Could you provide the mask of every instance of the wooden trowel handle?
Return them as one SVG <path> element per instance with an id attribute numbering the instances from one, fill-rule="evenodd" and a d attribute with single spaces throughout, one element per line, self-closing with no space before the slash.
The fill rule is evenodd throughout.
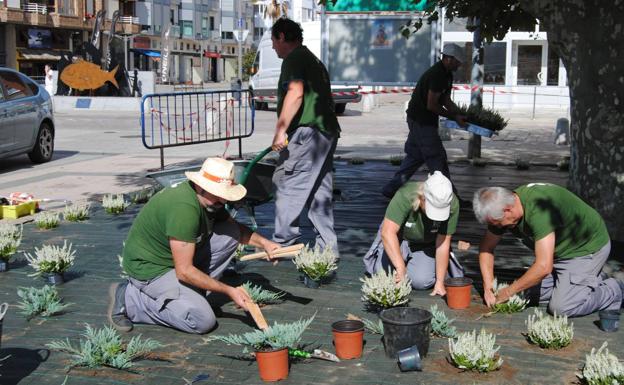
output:
<path id="1" fill-rule="evenodd" d="M 248 311 L 259 329 L 264 330 L 268 328 L 268 325 L 259 307 L 256 303 L 252 302 L 247 302 Z M 237 289 L 249 295 L 243 286 L 239 286 Z"/>

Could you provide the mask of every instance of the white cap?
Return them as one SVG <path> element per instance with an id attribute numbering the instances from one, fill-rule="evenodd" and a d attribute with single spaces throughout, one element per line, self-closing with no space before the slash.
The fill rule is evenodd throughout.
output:
<path id="1" fill-rule="evenodd" d="M 432 220 L 437 221 L 447 221 L 450 215 L 450 207 L 453 197 L 452 185 L 449 179 L 439 171 L 435 171 L 434 173 L 429 175 L 428 179 L 424 183 L 425 211 L 426 216 Z"/>
<path id="2" fill-rule="evenodd" d="M 448 44 L 445 44 L 442 53 L 444 55 L 453 57 L 460 62 L 463 62 L 465 57 L 465 51 L 459 45 L 452 43 Z"/>

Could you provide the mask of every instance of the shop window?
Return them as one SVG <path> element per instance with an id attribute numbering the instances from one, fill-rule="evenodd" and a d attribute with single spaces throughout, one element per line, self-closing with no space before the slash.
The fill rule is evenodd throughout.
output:
<path id="1" fill-rule="evenodd" d="M 559 57 L 552 47 L 548 46 L 548 53 L 547 76 L 547 86 L 559 86 L 559 64 L 560 60 Z"/>
<path id="2" fill-rule="evenodd" d="M 542 45 L 519 45 L 518 48 L 517 75 L 517 85 L 540 85 L 539 75 L 541 71 L 542 53 Z"/>
<path id="3" fill-rule="evenodd" d="M 493 85 L 505 85 L 506 69 L 506 42 L 495 42 L 490 44 L 484 44 L 484 76 L 483 83 Z M 473 46 L 471 42 L 456 42 L 460 46 L 464 46 L 466 54 L 463 59 L 463 63 L 454 75 L 454 82 L 469 84 L 471 80 Z"/>

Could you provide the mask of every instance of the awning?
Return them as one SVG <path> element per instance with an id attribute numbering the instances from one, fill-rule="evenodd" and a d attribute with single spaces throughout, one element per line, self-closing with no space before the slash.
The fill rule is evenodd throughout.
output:
<path id="1" fill-rule="evenodd" d="M 206 51 L 204 51 L 204 57 L 211 58 L 219 58 L 221 57 L 220 53 L 216 52 Z"/>
<path id="2" fill-rule="evenodd" d="M 151 50 L 147 49 L 136 48 L 132 48 L 131 51 L 134 52 L 150 57 L 157 57 L 157 58 L 161 57 L 161 53 L 158 51 Z"/>
<path id="3" fill-rule="evenodd" d="M 61 51 L 47 50 L 21 49 L 17 49 L 19 54 L 18 59 L 33 60 L 59 61 L 61 58 Z"/>

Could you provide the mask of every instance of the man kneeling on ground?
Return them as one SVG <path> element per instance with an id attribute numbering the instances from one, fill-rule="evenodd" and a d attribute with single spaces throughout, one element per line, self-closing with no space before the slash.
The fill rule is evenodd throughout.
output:
<path id="1" fill-rule="evenodd" d="M 232 219 L 224 208 L 225 202 L 242 200 L 246 193 L 245 187 L 234 183 L 234 164 L 221 158 L 207 158 L 199 172 L 186 172 L 187 181 L 163 190 L 150 199 L 134 221 L 124 246 L 122 267 L 129 276 L 128 282 L 112 284 L 110 288 L 109 320 L 115 328 L 121 331 L 130 331 L 135 323 L 157 324 L 174 328 L 189 333 L 206 333 L 216 326 L 215 315 L 205 296 L 213 291 L 228 295 L 238 306 L 246 310 L 251 299 L 243 292 L 218 280 L 233 256 L 239 243 L 262 247 L 269 254 L 280 246 Z"/>
<path id="2" fill-rule="evenodd" d="M 518 187 L 514 192 L 501 187 L 480 188 L 474 195 L 473 208 L 479 222 L 487 224 L 488 229 L 480 244 L 479 260 L 484 286 L 484 299 L 488 306 L 507 301 L 514 294 L 532 288 L 539 293 L 540 302 L 548 302 L 548 312 L 570 316 L 582 316 L 601 310 L 601 319 L 605 314 L 619 316 L 624 288 L 624 284 L 618 280 L 601 275 L 601 270 L 610 254 L 611 244 L 605 223 L 598 213 L 578 197 L 563 187 L 546 183 L 532 183 Z M 525 243 L 534 246 L 535 262 L 521 277 L 495 295 L 493 289 L 494 249 L 507 229 L 516 236 L 524 239 Z"/>

